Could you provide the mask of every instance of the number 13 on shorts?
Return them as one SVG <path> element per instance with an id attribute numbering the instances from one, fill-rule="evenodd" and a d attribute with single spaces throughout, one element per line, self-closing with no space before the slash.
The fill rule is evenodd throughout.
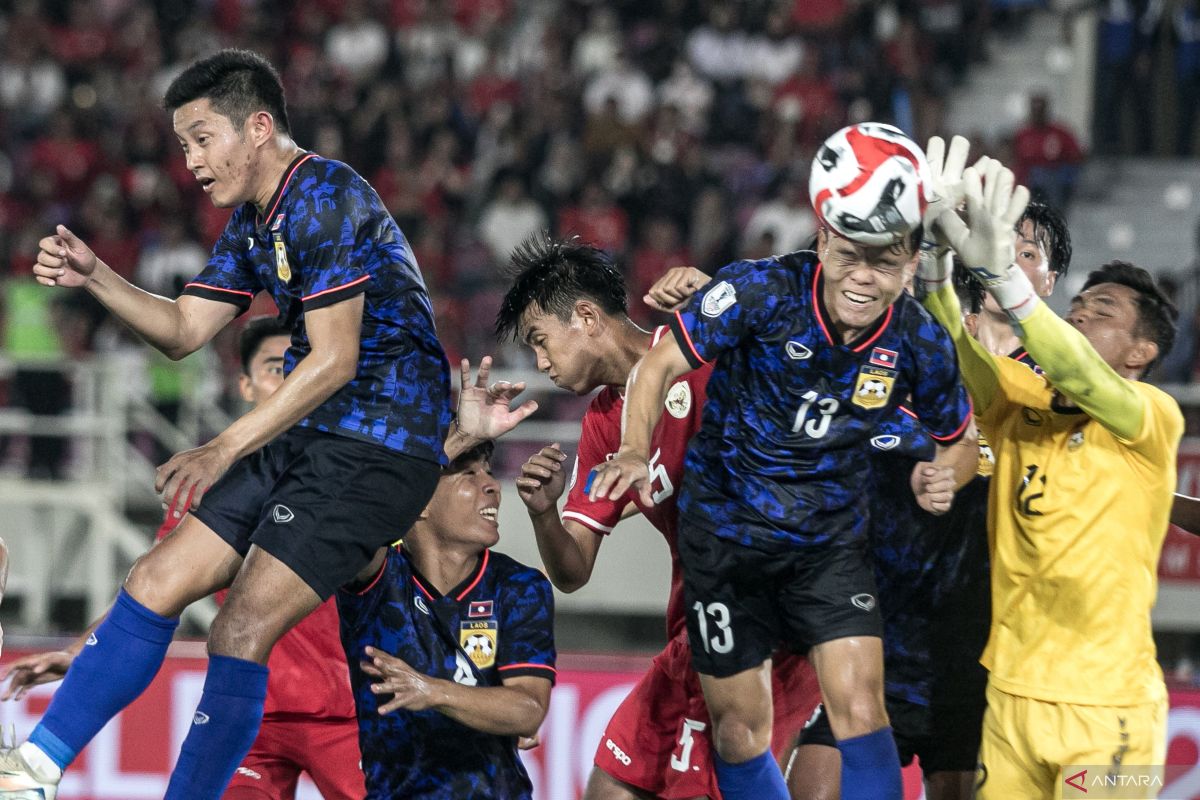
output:
<path id="1" fill-rule="evenodd" d="M 733 649 L 734 641 L 734 635 L 730 625 L 730 613 L 726 604 L 719 602 L 710 603 L 706 605 L 700 601 L 696 601 L 693 606 L 698 622 L 699 632 L 706 652 L 722 654 L 727 654 Z M 710 617 L 712 621 L 712 632 L 711 637 L 709 623 Z"/>

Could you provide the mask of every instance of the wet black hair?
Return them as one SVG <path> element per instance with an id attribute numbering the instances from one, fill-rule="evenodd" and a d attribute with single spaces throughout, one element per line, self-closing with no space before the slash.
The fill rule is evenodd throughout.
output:
<path id="1" fill-rule="evenodd" d="M 266 339 L 275 336 L 291 336 L 291 330 L 283 321 L 276 317 L 266 316 L 261 316 L 249 320 L 246 324 L 239 336 L 238 343 L 242 372 L 250 376 L 250 365 Z"/>
<path id="2" fill-rule="evenodd" d="M 1030 202 L 1014 228 L 1018 231 L 1025 221 L 1030 221 L 1033 226 L 1033 239 L 1043 247 L 1049 259 L 1048 269 L 1060 279 L 1067 275 L 1072 256 L 1072 245 L 1069 230 L 1063 217 L 1055 208 L 1036 200 Z"/>
<path id="3" fill-rule="evenodd" d="M 1176 332 L 1177 309 L 1155 281 L 1152 275 L 1144 269 L 1125 261 L 1113 260 L 1090 272 L 1081 292 L 1099 284 L 1112 283 L 1128 287 L 1135 292 L 1138 318 L 1134 333 L 1135 337 L 1155 342 L 1158 346 L 1158 356 L 1147 365 L 1142 374 L 1147 375 L 1156 364 L 1168 355 L 1174 343 Z"/>
<path id="4" fill-rule="evenodd" d="M 521 316 L 532 306 L 565 322 L 569 320 L 576 302 L 581 299 L 591 300 L 609 315 L 628 315 L 628 302 L 624 277 L 604 251 L 575 237 L 560 239 L 552 237 L 547 233 L 537 233 L 528 237 L 513 251 L 507 271 L 514 281 L 503 299 L 495 321 L 495 335 L 502 341 L 518 339 Z"/>
<path id="5" fill-rule="evenodd" d="M 283 87 L 277 71 L 264 57 L 252 51 L 237 49 L 225 49 L 191 64 L 170 84 L 164 96 L 163 105 L 167 111 L 172 112 L 189 102 L 205 98 L 209 99 L 214 110 L 226 117 L 239 129 L 250 115 L 264 109 L 273 116 L 276 130 L 283 133 L 290 132 Z"/>

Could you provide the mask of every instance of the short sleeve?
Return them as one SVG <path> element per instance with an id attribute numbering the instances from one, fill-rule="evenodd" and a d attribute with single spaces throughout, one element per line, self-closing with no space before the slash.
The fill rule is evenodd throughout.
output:
<path id="1" fill-rule="evenodd" d="M 869 441 L 874 450 L 918 461 L 929 461 L 936 455 L 933 442 L 928 432 L 912 410 L 903 405 L 898 407 L 886 418 L 878 422 Z"/>
<path id="2" fill-rule="evenodd" d="M 739 261 L 724 267 L 715 274 L 712 281 L 694 295 L 687 305 L 675 314 L 670 323 L 671 331 L 692 368 L 699 368 L 724 352 L 732 349 L 764 327 L 772 317 L 778 299 L 785 290 L 779 283 L 776 270 L 761 262 Z"/>
<path id="3" fill-rule="evenodd" d="M 234 213 L 214 247 L 207 265 L 199 275 L 185 286 L 182 294 L 235 305 L 243 312 L 248 308 L 256 295 L 262 288 L 248 255 L 247 235 L 244 231 L 245 205 Z"/>
<path id="4" fill-rule="evenodd" d="M 380 210 L 371 202 L 370 187 L 355 175 L 345 186 L 332 187 L 328 182 L 319 183 L 309 199 L 315 213 L 304 219 L 288 221 L 291 226 L 289 251 L 298 261 L 303 307 L 306 312 L 341 302 L 366 291 L 372 259 L 376 257 L 375 239 L 384 232 L 380 220 Z"/>
<path id="5" fill-rule="evenodd" d="M 571 475 L 567 499 L 562 512 L 563 520 L 573 520 L 598 533 L 609 534 L 620 520 L 625 502 L 605 499 L 590 500 L 586 492 L 589 476 L 593 468 L 605 462 L 609 454 L 617 451 L 620 441 L 620 430 L 610 431 L 604 430 L 605 420 L 600 414 L 590 409 L 584 418 L 574 466 Z"/>
<path id="6" fill-rule="evenodd" d="M 553 630 L 554 612 L 553 594 L 549 581 L 537 571 L 527 569 L 509 579 L 503 604 L 504 612 L 496 663 L 501 679 L 528 675 L 546 678 L 554 682 L 556 678 L 556 655 Z"/>
<path id="7" fill-rule="evenodd" d="M 954 346 L 946 330 L 927 317 L 915 339 L 917 346 L 917 374 L 912 395 L 912 409 L 930 435 L 941 444 L 949 444 L 958 440 L 968 427 L 973 411 L 969 396 L 961 380 Z"/>
<path id="8" fill-rule="evenodd" d="M 338 612 L 343 625 L 354 631 L 361 625 L 363 621 L 373 616 L 385 595 L 385 587 L 392 585 L 403 585 L 404 577 L 394 575 L 403 568 L 404 559 L 400 556 L 390 547 L 378 572 L 366 585 L 356 588 L 343 587 L 336 592 Z"/>

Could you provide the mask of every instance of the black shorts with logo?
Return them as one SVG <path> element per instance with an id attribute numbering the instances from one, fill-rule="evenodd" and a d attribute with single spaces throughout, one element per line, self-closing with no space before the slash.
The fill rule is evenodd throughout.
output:
<path id="1" fill-rule="evenodd" d="M 205 495 L 194 515 L 244 556 L 254 543 L 289 567 L 324 600 L 364 568 L 379 548 L 400 539 L 416 520 L 435 490 L 441 472 L 439 465 L 363 441 L 303 428 L 292 428 L 261 449 L 239 460 Z"/>
<path id="2" fill-rule="evenodd" d="M 882 624 L 876 599 L 874 578 L 865 545 L 826 545 L 803 548 L 756 548 L 721 538 L 681 518 L 678 540 L 688 632 L 696 671 L 716 677 L 727 677 L 762 663 L 780 648 L 801 653 L 827 641 L 850 636 L 882 637 Z"/>
<path id="3" fill-rule="evenodd" d="M 886 705 L 902 766 L 909 766 L 915 757 L 919 759 L 923 774 L 928 775 L 937 772 L 975 772 L 977 764 L 986 699 L 945 706 L 925 706 L 888 695 Z M 838 746 L 822 704 L 802 731 L 798 742 L 800 746 L 813 745 Z"/>

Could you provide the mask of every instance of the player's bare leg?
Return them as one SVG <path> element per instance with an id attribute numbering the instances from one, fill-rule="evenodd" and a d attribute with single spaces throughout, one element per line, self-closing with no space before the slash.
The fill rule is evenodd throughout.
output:
<path id="1" fill-rule="evenodd" d="M 862 736 L 885 727 L 889 724 L 884 698 L 882 639 L 875 637 L 846 637 L 829 641 L 813 647 L 809 654 L 818 675 L 825 706 L 834 735 L 839 740 Z"/>
<path id="2" fill-rule="evenodd" d="M 828 641 L 811 648 L 809 655 L 817 673 L 824 701 L 824 708 L 841 755 L 842 797 L 848 800 L 863 798 L 898 800 L 902 795 L 899 759 L 889 722 L 884 699 L 882 638 L 868 636 L 851 636 Z"/>
<path id="3" fill-rule="evenodd" d="M 790 750 L 783 766 L 789 792 L 792 800 L 840 800 L 841 769 L 841 760 L 839 751 L 835 748 L 822 744 L 812 744 L 802 745 L 798 743 Z"/>
<path id="4" fill-rule="evenodd" d="M 197 518 L 190 514 L 185 516 L 176 529 L 139 558 L 134 564 L 124 584 L 125 590 L 145 607 L 164 617 L 176 617 L 191 603 L 231 584 L 242 564 L 242 559 L 231 546 Z"/>
<path id="5" fill-rule="evenodd" d="M 655 795 L 617 780 L 600 769 L 593 767 L 584 795 L 582 800 L 655 800 Z"/>
<path id="6" fill-rule="evenodd" d="M 227 599 L 211 628 L 208 643 L 208 652 L 265 664 L 272 648 L 279 638 L 320 604 L 320 598 L 298 575 L 271 554 L 256 546 L 252 546 L 242 567 L 232 585 Z"/>
<path id="7" fill-rule="evenodd" d="M 973 797 L 976 778 L 975 772 L 957 771 L 940 771 L 925 776 L 925 790 L 927 800 L 969 800 Z"/>
<path id="8" fill-rule="evenodd" d="M 278 559 L 256 545 L 251 548 L 209 633 L 209 666 L 202 697 L 169 784 L 164 800 L 217 797 L 230 779 L 234 768 L 249 750 L 260 728 L 266 692 L 268 671 L 265 665 L 275 641 L 320 604 L 320 597 L 298 575 Z M 210 763 L 232 763 L 227 772 L 214 773 Z"/>
<path id="9" fill-rule="evenodd" d="M 720 758 L 728 763 L 741 763 L 756 757 L 769 750 L 771 744 L 773 709 L 771 686 L 771 660 L 731 676 L 720 678 L 700 673 L 700 681 L 712 721 L 712 744 Z"/>

